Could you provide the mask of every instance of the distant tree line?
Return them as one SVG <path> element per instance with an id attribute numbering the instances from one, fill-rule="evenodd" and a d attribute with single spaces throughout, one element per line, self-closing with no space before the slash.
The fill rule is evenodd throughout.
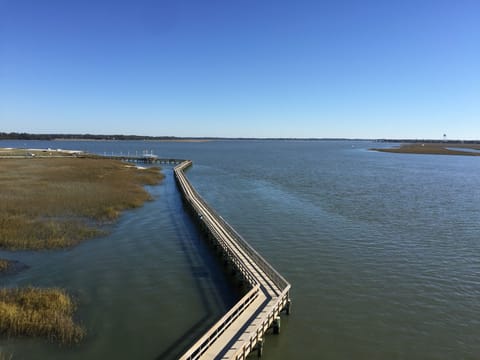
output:
<path id="1" fill-rule="evenodd" d="M 50 141 L 59 139 L 74 140 L 82 140 L 86 139 L 89 140 L 174 140 L 179 138 L 171 136 L 157 136 L 159 137 L 151 136 L 127 135 L 105 135 L 83 134 L 38 134 L 22 133 L 12 132 L 10 133 L 0 132 L 0 140 L 45 140 Z"/>
<path id="2" fill-rule="evenodd" d="M 334 141 L 343 140 L 361 141 L 366 140 L 370 141 L 373 139 L 358 139 L 336 138 L 250 138 L 252 137 L 238 138 L 210 137 L 186 137 L 164 136 L 120 135 L 82 134 L 36 134 L 12 132 L 8 133 L 4 132 L 0 132 L 0 140 L 44 140 L 48 141 L 59 140 L 135 140 L 139 141 L 144 140 L 190 140 L 264 140 L 298 140 L 307 141 L 330 140 Z M 469 144 L 480 144 L 480 140 L 452 140 L 418 139 L 377 139 L 376 142 L 411 143 L 447 143 L 456 144 L 460 143 Z"/>
<path id="3" fill-rule="evenodd" d="M 87 134 L 40 134 L 20 133 L 14 132 L 8 133 L 4 132 L 0 132 L 0 140 L 44 140 L 48 141 L 59 140 L 165 140 L 242 140 L 299 140 L 306 141 L 329 140 L 335 141 L 336 140 L 355 140 L 359 141 L 364 139 L 329 138 L 255 138 L 251 137 L 237 138 L 215 137 L 186 137 L 164 136 L 151 136 L 129 135 L 109 135 Z"/>

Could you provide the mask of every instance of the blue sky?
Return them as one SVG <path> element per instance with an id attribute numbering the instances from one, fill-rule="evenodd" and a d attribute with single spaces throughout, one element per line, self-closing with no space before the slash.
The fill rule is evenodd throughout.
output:
<path id="1" fill-rule="evenodd" d="M 112 0 L 80 1 L 50 0 L 0 0 L 0 131 L 20 131 L 44 133 L 84 133 L 192 136 L 273 137 L 441 138 L 445 132 L 449 138 L 480 139 L 480 0 L 395 1 L 223 0 L 138 0 L 132 1 Z"/>

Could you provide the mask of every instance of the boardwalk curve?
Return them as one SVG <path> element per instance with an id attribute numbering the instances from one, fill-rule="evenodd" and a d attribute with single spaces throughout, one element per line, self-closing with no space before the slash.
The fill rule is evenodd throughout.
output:
<path id="1" fill-rule="evenodd" d="M 238 274 L 241 280 L 245 282 L 248 292 L 182 356 L 180 360 L 207 359 L 244 359 L 255 349 L 260 357 L 263 350 L 264 336 L 268 329 L 273 327 L 273 333 L 280 333 L 280 312 L 290 313 L 289 283 L 256 251 L 212 208 L 205 201 L 196 191 L 185 176 L 184 171 L 192 165 L 191 161 L 187 160 L 182 162 L 174 168 L 174 175 L 185 202 L 188 206 L 213 245 L 223 254 L 224 258 Z"/>

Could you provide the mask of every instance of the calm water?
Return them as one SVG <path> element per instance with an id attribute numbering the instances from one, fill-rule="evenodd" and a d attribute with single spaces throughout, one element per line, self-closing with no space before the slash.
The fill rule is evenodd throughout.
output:
<path id="1" fill-rule="evenodd" d="M 202 195 L 257 249 L 292 283 L 293 314 L 282 319 L 282 334 L 266 338 L 264 359 L 479 359 L 480 352 L 480 159 L 473 157 L 388 154 L 367 151 L 376 144 L 365 142 L 251 141 L 202 143 L 110 142 L 29 142 L 26 146 L 79 149 L 100 153 L 152 150 L 158 155 L 193 159 L 195 165 L 187 174 Z M 52 252 L 0 252 L 0 256 L 21 260 L 30 265 L 30 269 L 14 276 L 0 278 L 1 285 L 27 285 L 64 286 L 78 297 L 79 317 L 88 330 L 88 339 L 78 347 L 66 349 L 36 340 L 1 340 L 0 345 L 22 359 L 61 358 L 69 359 L 136 358 L 175 358 L 182 349 L 228 308 L 238 296 L 183 209 L 170 172 L 166 167 L 167 178 L 162 185 L 149 188 L 156 200 L 139 209 L 125 213 L 107 238 L 91 240 L 71 250 Z M 23 146 L 24 142 L 0 142 L 0 146 Z"/>

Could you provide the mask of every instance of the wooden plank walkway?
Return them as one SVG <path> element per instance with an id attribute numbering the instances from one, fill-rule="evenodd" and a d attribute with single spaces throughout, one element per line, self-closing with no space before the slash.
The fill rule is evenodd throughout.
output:
<path id="1" fill-rule="evenodd" d="M 184 175 L 184 170 L 192 165 L 192 161 L 184 161 L 174 168 L 175 177 L 185 201 L 189 206 L 205 231 L 217 247 L 221 249 L 225 257 L 239 273 L 244 281 L 248 284 L 250 290 L 179 359 L 183 360 L 205 359 L 245 359 L 255 348 L 261 356 L 265 332 L 273 325 L 274 331 L 278 333 L 280 328 L 280 320 L 279 316 L 282 311 L 290 312 L 290 301 L 289 296 L 290 284 L 264 259 L 218 214 L 203 199 L 196 191 Z"/>

